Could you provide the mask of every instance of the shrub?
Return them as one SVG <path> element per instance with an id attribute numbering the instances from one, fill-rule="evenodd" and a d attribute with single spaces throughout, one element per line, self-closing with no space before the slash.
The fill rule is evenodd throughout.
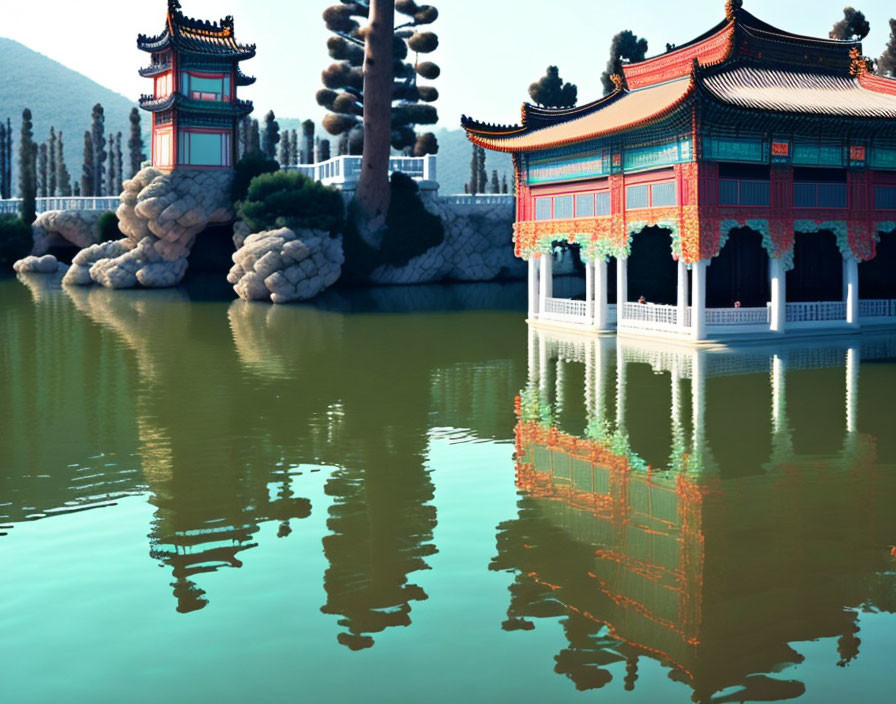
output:
<path id="1" fill-rule="evenodd" d="M 119 229 L 119 219 L 114 211 L 107 211 L 100 216 L 97 222 L 97 228 L 99 235 L 99 242 L 105 242 L 122 239 L 122 234 Z"/>
<path id="2" fill-rule="evenodd" d="M 20 217 L 6 216 L 0 216 L 0 268 L 10 269 L 16 261 L 28 255 L 33 245 L 32 228 Z"/>
<path id="3" fill-rule="evenodd" d="M 413 258 L 444 242 L 444 228 L 440 218 L 426 210 L 419 195 L 419 188 L 415 181 L 403 173 L 393 172 L 391 179 L 391 200 L 386 220 L 386 226 L 381 247 L 382 263 L 399 267 L 404 266 Z"/>
<path id="4" fill-rule="evenodd" d="M 252 179 L 245 198 L 237 204 L 238 214 L 249 226 L 253 232 L 282 227 L 293 229 L 307 228 L 324 230 L 334 234 L 341 230 L 344 219 L 344 205 L 342 195 L 338 190 L 326 187 L 294 171 L 278 171 L 259 175 Z"/>
<path id="5" fill-rule="evenodd" d="M 263 174 L 276 172 L 280 168 L 278 162 L 267 158 L 264 154 L 260 152 L 249 152 L 239 159 L 235 167 L 235 176 L 231 190 L 231 199 L 234 204 L 245 199 L 251 182 L 256 177 Z"/>

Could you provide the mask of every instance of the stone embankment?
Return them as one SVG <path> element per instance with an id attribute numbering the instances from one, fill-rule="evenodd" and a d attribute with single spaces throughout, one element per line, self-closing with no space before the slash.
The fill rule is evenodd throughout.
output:
<path id="1" fill-rule="evenodd" d="M 87 247 L 99 241 L 98 221 L 103 211 L 75 210 L 65 210 L 61 211 L 49 211 L 40 214 L 32 225 L 33 239 L 34 243 L 31 255 L 40 256 L 45 254 L 53 247 L 58 246 L 73 245 L 80 249 Z"/>

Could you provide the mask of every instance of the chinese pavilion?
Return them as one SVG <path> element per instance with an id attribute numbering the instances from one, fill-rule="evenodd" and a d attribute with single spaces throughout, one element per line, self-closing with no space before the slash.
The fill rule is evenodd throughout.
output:
<path id="1" fill-rule="evenodd" d="M 861 326 L 896 322 L 896 80 L 869 74 L 859 42 L 804 37 L 776 29 L 729 0 L 725 19 L 698 38 L 656 57 L 625 65 L 611 95 L 578 107 L 556 109 L 524 104 L 520 126 L 494 126 L 463 117 L 461 122 L 473 144 L 513 155 L 517 202 L 514 238 L 516 255 L 529 261 L 529 321 L 561 327 L 649 335 L 701 340 L 823 328 L 853 330 Z M 585 300 L 553 298 L 552 263 L 559 249 L 577 250 L 585 271 Z M 616 259 L 615 272 L 606 265 L 609 257 Z"/>
<path id="2" fill-rule="evenodd" d="M 140 75 L 154 79 L 154 94 L 141 96 L 140 107 L 152 113 L 152 166 L 165 170 L 184 167 L 194 169 L 230 169 L 235 161 L 235 135 L 238 120 L 252 111 L 252 102 L 237 99 L 236 87 L 251 85 L 256 80 L 240 72 L 238 62 L 255 57 L 255 45 L 239 45 L 234 38 L 234 20 L 230 15 L 216 24 L 184 17 L 178 0 L 169 0 L 165 29 L 156 37 L 138 36 L 138 48 L 151 54 L 151 65 L 140 70 Z"/>

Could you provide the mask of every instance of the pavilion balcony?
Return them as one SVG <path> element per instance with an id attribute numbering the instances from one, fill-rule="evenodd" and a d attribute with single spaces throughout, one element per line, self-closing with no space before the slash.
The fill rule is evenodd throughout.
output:
<path id="1" fill-rule="evenodd" d="M 152 77 L 166 73 L 173 70 L 173 65 L 170 61 L 162 63 L 155 64 L 139 69 L 139 75 L 143 77 Z"/>

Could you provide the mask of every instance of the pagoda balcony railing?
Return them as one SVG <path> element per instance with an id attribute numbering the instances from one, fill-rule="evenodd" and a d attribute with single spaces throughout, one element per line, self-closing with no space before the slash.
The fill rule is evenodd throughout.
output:
<path id="1" fill-rule="evenodd" d="M 146 67 L 139 69 L 139 74 L 144 77 L 149 77 L 158 75 L 173 70 L 173 63 L 169 61 L 165 63 L 152 64 Z"/>
<path id="2" fill-rule="evenodd" d="M 570 322 L 581 323 L 587 321 L 588 314 L 586 301 L 556 298 L 546 298 L 544 302 L 544 307 L 540 317 L 543 319 L 564 322 Z"/>
<path id="3" fill-rule="evenodd" d="M 668 305 L 648 303 L 639 303 L 625 302 L 622 307 L 622 314 L 617 323 L 622 327 L 627 327 L 651 330 L 666 331 L 680 329 L 678 317 L 678 307 L 674 305 Z"/>
<path id="4" fill-rule="evenodd" d="M 748 325 L 766 325 L 771 321 L 770 304 L 764 307 L 712 308 L 706 308 L 706 325 L 733 325 L 737 326 Z M 688 309 L 688 324 L 690 326 L 690 309 Z"/>
<path id="5" fill-rule="evenodd" d="M 512 194 L 456 194 L 443 197 L 442 200 L 450 205 L 486 206 L 503 205 L 513 205 L 516 197 Z"/>
<path id="6" fill-rule="evenodd" d="M 362 156 L 342 155 L 323 162 L 281 167 L 285 170 L 297 171 L 314 180 L 319 181 L 325 185 L 332 185 L 351 189 L 358 182 L 361 172 Z M 437 181 L 437 162 L 435 154 L 422 157 L 391 157 L 389 161 L 389 173 L 400 172 L 415 180 Z"/>
<path id="7" fill-rule="evenodd" d="M 815 302 L 798 302 L 786 304 L 786 323 L 819 323 L 846 322 L 846 303 L 841 301 L 817 301 Z"/>
<path id="8" fill-rule="evenodd" d="M 35 202 L 37 213 L 65 210 L 103 211 L 115 211 L 121 202 L 119 195 L 108 197 L 63 197 L 37 198 Z M 0 201 L 0 214 L 17 214 L 21 207 L 21 199 L 6 199 Z"/>
<path id="9" fill-rule="evenodd" d="M 896 299 L 867 299 L 859 301 L 859 315 L 860 319 L 869 319 L 871 320 L 885 318 L 896 318 Z"/>

